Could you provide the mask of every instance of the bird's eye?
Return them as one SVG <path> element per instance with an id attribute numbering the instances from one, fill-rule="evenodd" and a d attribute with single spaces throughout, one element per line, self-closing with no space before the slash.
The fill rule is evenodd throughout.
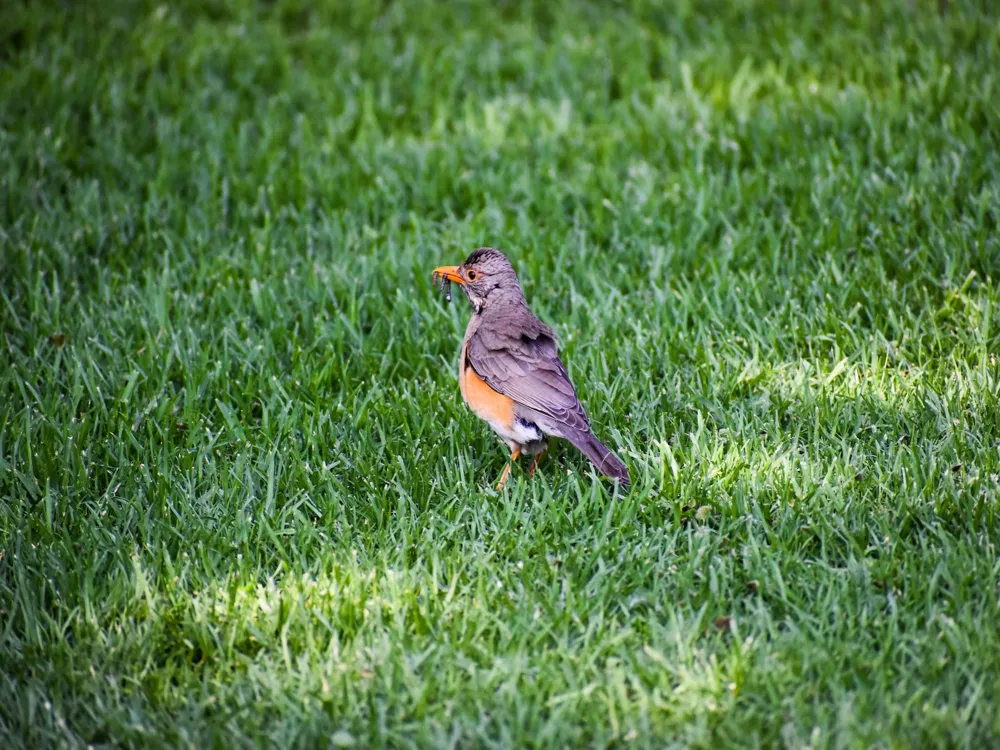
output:
<path id="1" fill-rule="evenodd" d="M 477 276 L 477 273 L 473 270 L 469 270 L 466 275 L 467 275 L 468 280 L 471 281 L 475 280 Z"/>

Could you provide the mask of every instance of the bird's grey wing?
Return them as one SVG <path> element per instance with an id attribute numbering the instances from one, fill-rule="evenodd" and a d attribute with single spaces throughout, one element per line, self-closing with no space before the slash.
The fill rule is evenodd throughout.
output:
<path id="1" fill-rule="evenodd" d="M 500 326 L 482 325 L 469 340 L 467 350 L 468 363 L 491 388 L 509 397 L 532 412 L 544 433 L 565 436 L 572 433 L 590 433 L 589 423 L 564 366 L 558 355 L 554 336 L 549 328 L 532 317 L 532 323 L 538 324 L 506 325 L 509 321 L 502 322 L 503 331 L 497 330 Z"/>

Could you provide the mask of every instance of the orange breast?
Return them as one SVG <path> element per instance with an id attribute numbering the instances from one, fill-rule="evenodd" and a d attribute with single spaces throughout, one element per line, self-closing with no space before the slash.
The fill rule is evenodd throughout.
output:
<path id="1" fill-rule="evenodd" d="M 514 421 L 514 401 L 509 397 L 495 391 L 483 380 L 477 375 L 472 367 L 467 364 L 466 353 L 466 346 L 463 345 L 459 369 L 459 378 L 460 388 L 463 398 L 473 412 L 477 414 L 480 418 L 490 423 L 494 430 L 502 433 L 510 430 Z"/>

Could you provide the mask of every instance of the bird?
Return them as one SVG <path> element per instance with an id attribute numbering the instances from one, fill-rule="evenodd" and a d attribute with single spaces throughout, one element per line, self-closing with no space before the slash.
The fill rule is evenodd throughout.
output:
<path id="1" fill-rule="evenodd" d="M 628 487 L 630 478 L 627 466 L 592 434 L 589 421 L 557 350 L 556 338 L 551 328 L 536 317 L 529 308 L 513 266 L 502 252 L 489 246 L 475 249 L 459 266 L 440 266 L 433 270 L 432 281 L 447 289 L 450 300 L 450 282 L 460 285 L 471 305 L 472 312 L 461 347 L 458 377 L 461 394 L 468 407 L 491 427 L 510 449 L 511 457 L 499 479 L 497 490 L 501 490 L 508 478 L 512 465 L 521 454 L 534 457 L 527 475 L 533 476 L 551 438 L 566 439 L 586 456 L 602 474 Z"/>

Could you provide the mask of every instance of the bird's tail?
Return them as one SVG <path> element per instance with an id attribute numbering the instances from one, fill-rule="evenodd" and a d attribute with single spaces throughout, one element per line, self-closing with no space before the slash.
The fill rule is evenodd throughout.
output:
<path id="1" fill-rule="evenodd" d="M 626 487 L 631 483 L 627 466 L 612 452 L 591 434 L 587 433 L 577 433 L 568 438 L 572 444 L 580 450 L 594 465 L 602 474 L 616 480 Z"/>

